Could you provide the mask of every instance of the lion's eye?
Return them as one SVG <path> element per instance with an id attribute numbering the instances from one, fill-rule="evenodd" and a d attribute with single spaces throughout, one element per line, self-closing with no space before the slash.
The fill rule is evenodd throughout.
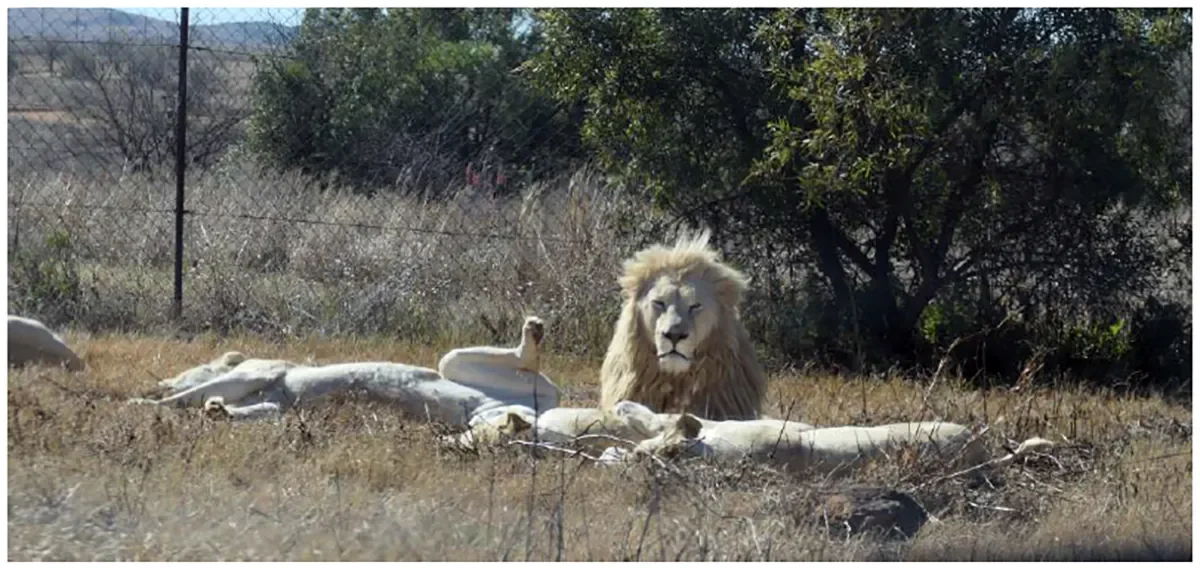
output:
<path id="1" fill-rule="evenodd" d="M 661 310 L 665 309 L 665 304 L 661 301 L 654 300 L 653 302 L 652 300 L 652 305 L 655 309 L 660 310 Z"/>
<path id="2" fill-rule="evenodd" d="M 690 307 L 690 311 L 693 312 L 697 312 L 702 310 L 703 309 L 703 305 L 699 303 L 695 303 L 697 304 L 692 304 Z"/>

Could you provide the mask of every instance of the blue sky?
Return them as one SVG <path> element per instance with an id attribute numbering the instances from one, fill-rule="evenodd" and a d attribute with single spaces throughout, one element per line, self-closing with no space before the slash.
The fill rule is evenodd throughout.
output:
<path id="1" fill-rule="evenodd" d="M 268 21 L 286 25 L 299 25 L 303 16 L 303 8 L 266 7 L 262 8 L 216 8 L 196 7 L 189 9 L 189 20 L 192 25 L 202 25 L 241 21 Z M 178 20 L 178 8 L 154 7 L 128 8 L 113 7 L 118 10 L 166 20 Z"/>

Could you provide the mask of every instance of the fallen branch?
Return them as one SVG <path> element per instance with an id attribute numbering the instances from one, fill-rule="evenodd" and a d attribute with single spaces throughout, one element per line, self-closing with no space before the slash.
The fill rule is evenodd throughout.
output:
<path id="1" fill-rule="evenodd" d="M 1064 490 L 1060 488 L 1042 481 L 1038 479 L 1027 471 L 1021 471 L 1022 475 L 1028 479 L 1036 485 L 1041 486 L 1056 493 L 1064 493 Z"/>
<path id="2" fill-rule="evenodd" d="M 575 441 L 583 441 L 595 439 L 612 441 L 626 445 L 630 447 L 634 447 L 638 444 L 632 441 L 614 436 L 603 434 L 584 434 L 586 435 L 581 435 L 575 438 Z"/>
<path id="3" fill-rule="evenodd" d="M 997 506 L 982 505 L 971 502 L 968 501 L 968 505 L 975 508 L 983 509 L 987 509 L 1005 512 L 1017 512 L 1017 510 L 1012 508 Z"/>
<path id="4" fill-rule="evenodd" d="M 516 445 L 536 448 L 554 451 L 568 454 L 572 457 L 578 456 L 593 461 L 601 461 L 600 459 L 589 455 L 578 449 L 568 449 L 542 442 L 538 443 L 521 440 L 514 440 L 507 443 L 508 446 Z"/>
<path id="5" fill-rule="evenodd" d="M 1051 442 L 1038 438 L 1033 438 L 1023 443 L 1015 450 L 1006 455 L 986 461 L 966 469 L 937 478 L 919 486 L 923 487 L 970 473 L 977 471 L 981 469 L 1001 465 L 1006 465 L 1018 458 L 1039 447 L 1043 447 Z M 982 435 L 983 431 L 978 434 Z"/>

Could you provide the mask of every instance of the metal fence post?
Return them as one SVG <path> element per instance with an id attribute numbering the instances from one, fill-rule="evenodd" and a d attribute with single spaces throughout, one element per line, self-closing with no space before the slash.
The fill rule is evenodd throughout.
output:
<path id="1" fill-rule="evenodd" d="M 178 107 L 176 115 L 176 188 L 175 225 L 174 292 L 172 310 L 174 319 L 178 319 L 181 315 L 183 291 L 183 254 L 185 185 L 184 178 L 186 166 L 187 78 L 188 24 L 188 8 L 181 8 L 180 26 L 178 94 Z"/>

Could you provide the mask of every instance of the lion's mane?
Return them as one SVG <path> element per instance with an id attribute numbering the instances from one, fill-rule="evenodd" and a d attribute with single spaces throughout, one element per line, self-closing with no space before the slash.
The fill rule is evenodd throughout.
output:
<path id="1" fill-rule="evenodd" d="M 673 248 L 657 244 L 639 252 L 624 263 L 620 284 L 624 303 L 601 369 L 601 407 L 608 408 L 620 400 L 639 402 L 660 413 L 690 413 L 713 420 L 758 418 L 766 388 L 764 374 L 749 336 L 740 319 L 739 307 L 749 282 L 745 275 L 720 261 L 715 251 L 708 246 L 709 232 L 705 231 L 691 237 L 681 236 Z M 700 278 L 707 280 L 716 294 L 718 325 L 698 346 L 694 362 L 685 373 L 673 374 L 661 371 L 652 341 L 639 316 L 639 297 L 664 273 L 681 279 Z"/>

